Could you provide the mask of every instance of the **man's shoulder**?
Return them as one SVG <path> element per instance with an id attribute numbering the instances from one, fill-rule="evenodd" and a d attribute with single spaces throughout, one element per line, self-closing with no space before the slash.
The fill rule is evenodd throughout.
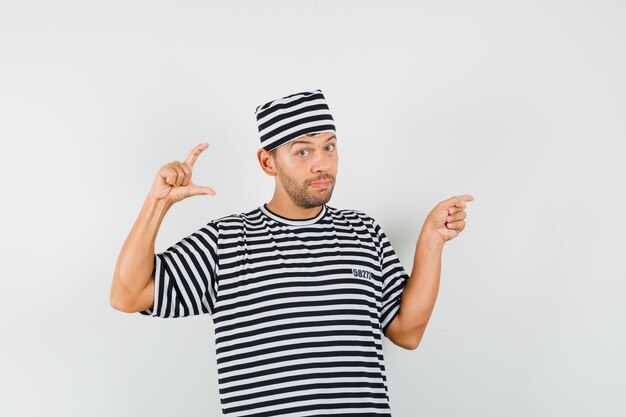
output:
<path id="1" fill-rule="evenodd" d="M 209 222 L 217 226 L 228 225 L 233 226 L 238 225 L 242 225 L 246 222 L 253 221 L 261 215 L 260 208 L 256 207 L 255 208 L 245 211 L 237 213 L 236 212 L 219 217 L 212 220 Z"/>
<path id="2" fill-rule="evenodd" d="M 360 209 L 348 208 L 339 209 L 334 207 L 329 207 L 330 209 L 337 213 L 342 215 L 346 217 L 357 218 L 365 222 L 370 224 L 374 222 L 374 218 L 372 217 L 366 212 Z"/>

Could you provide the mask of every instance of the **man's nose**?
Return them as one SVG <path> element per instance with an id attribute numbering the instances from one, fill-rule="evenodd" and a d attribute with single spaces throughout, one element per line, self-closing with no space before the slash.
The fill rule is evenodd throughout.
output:
<path id="1" fill-rule="evenodd" d="M 317 151 L 312 166 L 312 170 L 315 172 L 323 171 L 327 171 L 330 169 L 332 156 L 323 151 Z"/>

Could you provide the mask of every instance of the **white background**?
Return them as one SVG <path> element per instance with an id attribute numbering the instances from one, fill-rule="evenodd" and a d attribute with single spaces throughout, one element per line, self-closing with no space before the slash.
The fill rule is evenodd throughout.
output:
<path id="1" fill-rule="evenodd" d="M 192 147 L 205 140 L 211 144 L 195 165 L 194 182 L 215 188 L 217 196 L 196 196 L 174 206 L 166 217 L 156 242 L 159 252 L 217 217 L 250 210 L 270 200 L 275 181 L 260 170 L 255 154 L 260 145 L 254 112 L 257 105 L 288 94 L 320 88 L 324 92 L 338 127 L 339 174 L 330 206 L 363 210 L 379 221 L 409 272 L 421 223 L 438 202 L 456 194 L 472 193 L 465 232 L 444 247 L 441 291 L 420 348 L 409 352 L 383 340 L 393 416 L 625 416 L 626 324 L 624 259 L 626 222 L 626 4 L 622 1 L 458 1 L 436 2 L 297 1 L 227 2 L 187 1 L 4 1 L 0 3 L 0 131 L 2 159 L 1 248 L 2 264 L 0 414 L 4 416 L 220 416 L 211 317 L 162 319 L 118 312 L 109 306 L 109 289 L 117 256 L 160 166 L 184 158 Z"/>

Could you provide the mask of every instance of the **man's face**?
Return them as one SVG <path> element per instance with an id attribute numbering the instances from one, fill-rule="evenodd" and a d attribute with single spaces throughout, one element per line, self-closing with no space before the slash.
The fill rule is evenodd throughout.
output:
<path id="1" fill-rule="evenodd" d="M 304 208 L 312 208 L 326 203 L 330 200 L 335 184 L 338 162 L 338 153 L 336 147 L 337 140 L 334 132 L 322 132 L 302 136 L 277 148 L 275 155 L 275 165 L 279 182 L 295 204 Z"/>

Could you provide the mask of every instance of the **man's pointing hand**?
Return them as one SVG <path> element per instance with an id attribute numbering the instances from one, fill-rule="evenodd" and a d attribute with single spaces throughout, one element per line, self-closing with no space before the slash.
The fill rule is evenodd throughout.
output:
<path id="1" fill-rule="evenodd" d="M 467 215 L 465 211 L 466 206 L 466 202 L 473 201 L 474 197 L 470 194 L 466 194 L 458 196 L 454 196 L 442 201 L 430 212 L 425 221 L 422 232 L 430 236 L 435 236 L 442 244 L 458 236 L 464 229 L 466 225 L 465 219 Z"/>
<path id="2" fill-rule="evenodd" d="M 209 143 L 201 143 L 192 149 L 188 155 L 184 163 L 178 161 L 174 161 L 165 165 L 160 168 L 152 186 L 151 195 L 158 200 L 166 200 L 168 203 L 173 204 L 188 197 L 198 195 L 216 195 L 215 190 L 207 186 L 197 186 L 191 181 L 193 167 L 198 157 L 204 150 L 208 148 Z"/>

